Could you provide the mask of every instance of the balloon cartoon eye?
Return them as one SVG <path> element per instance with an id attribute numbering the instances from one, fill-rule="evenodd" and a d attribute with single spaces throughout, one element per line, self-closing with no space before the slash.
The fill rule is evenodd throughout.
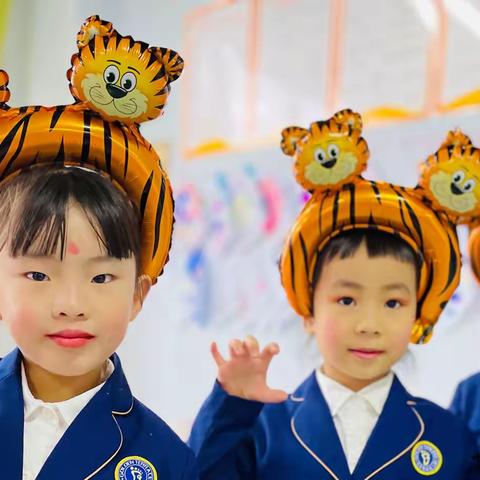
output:
<path id="1" fill-rule="evenodd" d="M 340 151 L 339 147 L 338 146 L 334 144 L 330 144 L 328 147 L 328 156 L 332 159 L 337 159 L 339 155 Z"/>
<path id="2" fill-rule="evenodd" d="M 133 90 L 136 86 L 137 80 L 135 75 L 131 72 L 127 72 L 122 76 L 121 81 L 121 87 L 125 90 L 129 92 Z"/>
<path id="3" fill-rule="evenodd" d="M 460 171 L 457 171 L 453 174 L 452 179 L 455 184 L 457 184 L 461 183 L 464 179 L 465 178 L 465 174 L 462 170 L 458 170 Z"/>
<path id="4" fill-rule="evenodd" d="M 320 148 L 316 148 L 314 152 L 314 156 L 317 161 L 321 163 L 325 162 L 326 158 L 326 154 L 324 150 Z"/>
<path id="5" fill-rule="evenodd" d="M 107 84 L 114 84 L 118 81 L 120 74 L 119 69 L 114 65 L 110 65 L 104 70 L 104 74 L 103 75 L 104 79 Z"/>
<path id="6" fill-rule="evenodd" d="M 471 179 L 464 183 L 463 190 L 465 192 L 470 192 L 475 188 L 476 184 L 475 180 Z"/>

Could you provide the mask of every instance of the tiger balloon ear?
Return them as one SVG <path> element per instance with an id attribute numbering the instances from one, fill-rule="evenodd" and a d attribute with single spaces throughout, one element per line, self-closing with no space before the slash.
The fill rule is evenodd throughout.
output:
<path id="1" fill-rule="evenodd" d="M 184 62 L 180 55 L 173 50 L 165 48 L 159 47 L 149 47 L 149 50 L 155 58 L 156 57 L 162 64 L 169 84 L 179 78 L 183 70 L 184 66 Z"/>
<path id="2" fill-rule="evenodd" d="M 448 132 L 446 138 L 442 144 L 440 148 L 450 148 L 452 149 L 456 147 L 463 147 L 472 146 L 472 142 L 469 136 L 465 135 L 460 129 L 456 129 Z"/>
<path id="3" fill-rule="evenodd" d="M 281 148 L 284 154 L 291 156 L 295 154 L 296 147 L 299 141 L 309 135 L 310 131 L 304 128 L 295 126 L 291 126 L 286 128 L 282 130 Z"/>
<path id="4" fill-rule="evenodd" d="M 350 109 L 343 109 L 334 114 L 332 118 L 333 120 L 342 125 L 347 125 L 353 129 L 353 130 L 357 130 L 361 132 L 363 125 L 362 119 L 359 113 L 354 112 Z"/>
<path id="5" fill-rule="evenodd" d="M 113 26 L 111 22 L 101 20 L 97 14 L 86 19 L 82 25 L 77 35 L 77 47 L 80 49 L 89 43 L 95 36 L 106 37 L 110 37 L 114 32 Z"/>

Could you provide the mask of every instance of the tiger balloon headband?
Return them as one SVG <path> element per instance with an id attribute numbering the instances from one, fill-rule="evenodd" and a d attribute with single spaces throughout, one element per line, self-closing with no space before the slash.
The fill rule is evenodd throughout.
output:
<path id="1" fill-rule="evenodd" d="M 415 188 L 407 188 L 386 183 L 366 180 L 361 175 L 366 168 L 369 152 L 366 141 L 361 137 L 362 123 L 360 115 L 349 110 L 342 110 L 328 120 L 312 123 L 309 129 L 290 127 L 283 130 L 281 147 L 284 153 L 294 157 L 294 173 L 298 183 L 312 194 L 296 221 L 286 240 L 279 264 L 282 283 L 290 303 L 299 316 L 307 317 L 312 315 L 313 278 L 317 257 L 329 240 L 343 232 L 356 229 L 376 229 L 400 236 L 423 260 L 420 270 L 418 293 L 418 315 L 411 336 L 412 343 L 426 343 L 432 336 L 433 328 L 445 306 L 459 283 L 461 260 L 456 232 L 455 223 L 466 221 L 479 207 L 478 198 L 472 206 L 471 200 L 459 202 L 442 193 L 450 187 L 452 195 L 458 195 L 457 188 L 468 197 L 477 190 L 465 187 L 472 173 L 478 170 L 478 151 L 472 147 L 468 138 L 459 132 L 451 132 L 438 152 L 424 163 L 420 184 Z"/>
<path id="2" fill-rule="evenodd" d="M 0 184 L 22 170 L 36 165 L 53 163 L 90 168 L 108 176 L 138 207 L 142 222 L 142 233 L 141 273 L 146 274 L 155 282 L 168 259 L 174 218 L 172 193 L 169 179 L 152 147 L 139 132 L 139 123 L 155 118 L 162 114 L 170 89 L 170 84 L 180 76 L 184 62 L 177 53 L 169 49 L 154 47 L 120 34 L 110 24 L 93 15 L 85 21 L 77 36 L 78 52 L 73 55 L 71 68 L 67 72 L 71 91 L 76 101 L 74 104 L 53 107 L 35 106 L 11 108 L 7 105 L 10 95 L 8 88 L 8 75 L 0 69 Z"/>

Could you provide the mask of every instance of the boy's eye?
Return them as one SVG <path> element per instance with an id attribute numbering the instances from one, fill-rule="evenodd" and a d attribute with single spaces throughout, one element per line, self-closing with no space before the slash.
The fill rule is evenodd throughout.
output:
<path id="1" fill-rule="evenodd" d="M 389 308 L 391 309 L 395 309 L 400 307 L 401 305 L 401 303 L 397 300 L 390 299 L 392 300 L 388 300 L 385 305 Z"/>
<path id="2" fill-rule="evenodd" d="M 353 298 L 351 297 L 343 297 L 339 299 L 338 302 L 340 305 L 349 306 L 353 305 L 355 302 Z"/>
<path id="3" fill-rule="evenodd" d="M 49 278 L 46 274 L 39 272 L 28 272 L 26 275 L 27 278 L 34 281 L 39 282 L 41 282 L 49 280 Z"/>
<path id="4" fill-rule="evenodd" d="M 101 274 L 94 277 L 93 276 L 92 283 L 96 283 L 100 284 L 107 283 L 111 282 L 113 280 L 113 276 L 109 274 Z"/>

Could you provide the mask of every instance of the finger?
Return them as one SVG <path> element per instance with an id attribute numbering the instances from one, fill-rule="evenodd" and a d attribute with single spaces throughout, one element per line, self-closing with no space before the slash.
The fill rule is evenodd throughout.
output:
<path id="1" fill-rule="evenodd" d="M 270 361 L 272 357 L 276 355 L 280 352 L 280 348 L 278 344 L 274 342 L 272 342 L 265 346 L 260 355 L 262 358 L 267 359 Z"/>
<path id="2" fill-rule="evenodd" d="M 259 355 L 259 345 L 257 339 L 253 336 L 249 335 L 245 338 L 244 343 L 244 345 L 247 351 L 250 355 L 255 357 Z"/>
<path id="3" fill-rule="evenodd" d="M 242 341 L 238 339 L 235 339 L 230 341 L 229 345 L 229 349 L 231 358 L 236 358 L 240 356 L 242 356 L 246 354 L 245 348 Z"/>
<path id="4" fill-rule="evenodd" d="M 210 349 L 211 354 L 217 366 L 220 367 L 224 364 L 226 363 L 226 361 L 219 351 L 216 342 L 212 342 Z"/>

